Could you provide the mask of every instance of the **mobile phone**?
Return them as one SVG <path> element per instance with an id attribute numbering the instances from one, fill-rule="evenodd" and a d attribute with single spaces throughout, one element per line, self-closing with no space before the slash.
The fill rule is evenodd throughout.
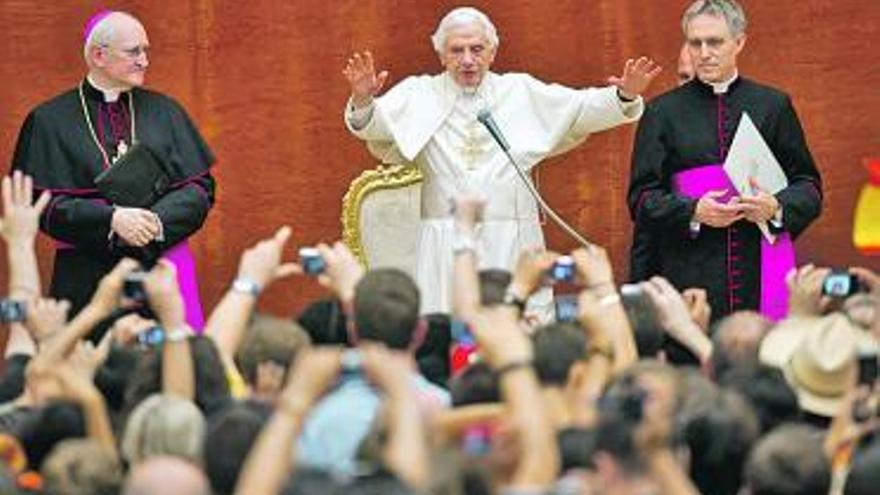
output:
<path id="1" fill-rule="evenodd" d="M 25 321 L 27 315 L 25 302 L 8 299 L 2 299 L 0 302 L 0 323 L 12 323 Z"/>
<path id="2" fill-rule="evenodd" d="M 317 248 L 311 247 L 302 247 L 299 251 L 299 260 L 305 274 L 312 275 L 317 275 L 324 272 L 326 268 L 326 264 Z"/>
<path id="3" fill-rule="evenodd" d="M 845 298 L 855 294 L 860 291 L 860 282 L 856 276 L 844 271 L 834 271 L 825 278 L 822 287 L 822 294 L 830 297 Z"/>
<path id="4" fill-rule="evenodd" d="M 572 256 L 560 256 L 554 263 L 549 272 L 549 278 L 554 282 L 570 282 L 574 281 L 575 275 L 575 265 Z"/>
<path id="5" fill-rule="evenodd" d="M 147 299 L 147 295 L 144 286 L 144 281 L 147 275 L 147 272 L 142 270 L 136 270 L 131 272 L 130 272 L 125 276 L 123 286 L 123 296 L 126 298 L 138 303 L 144 303 Z"/>
<path id="6" fill-rule="evenodd" d="M 578 296 L 574 294 L 556 296 L 554 299 L 556 314 L 556 320 L 559 322 L 567 322 L 576 321 L 578 317 L 579 306 L 578 303 Z"/>

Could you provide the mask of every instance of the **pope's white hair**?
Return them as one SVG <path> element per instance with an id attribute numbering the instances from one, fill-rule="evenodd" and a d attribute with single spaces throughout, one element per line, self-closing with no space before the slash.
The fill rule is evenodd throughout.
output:
<path id="1" fill-rule="evenodd" d="M 485 36 L 489 43 L 493 48 L 497 49 L 500 41 L 495 27 L 486 14 L 475 8 L 471 7 L 459 7 L 451 11 L 444 16 L 440 22 L 436 30 L 431 37 L 432 44 L 436 52 L 442 55 L 445 47 L 448 31 L 453 28 L 477 24 L 483 29 Z"/>

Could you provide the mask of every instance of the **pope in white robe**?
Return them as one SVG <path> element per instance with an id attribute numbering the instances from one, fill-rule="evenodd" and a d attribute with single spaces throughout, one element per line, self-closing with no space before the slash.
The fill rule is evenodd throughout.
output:
<path id="1" fill-rule="evenodd" d="M 458 8 L 445 16 L 432 39 L 446 71 L 440 75 L 408 77 L 377 98 L 388 72 L 375 73 L 371 53 L 354 54 L 344 72 L 352 87 L 352 95 L 344 116 L 351 133 L 365 141 L 371 153 L 384 164 L 411 163 L 422 170 L 421 216 L 415 273 L 422 295 L 422 313 L 450 312 L 453 254 L 461 240 L 456 238 L 451 208 L 454 198 L 462 194 L 480 192 L 487 201 L 475 247 L 481 267 L 511 270 L 522 250 L 545 247 L 537 205 L 506 156 L 477 118 L 479 111 L 488 110 L 510 143 L 514 159 L 528 173 L 545 158 L 562 153 L 583 142 L 589 134 L 638 120 L 644 106 L 639 94 L 660 70 L 648 59 L 627 62 L 622 78 L 613 78 L 610 87 L 577 89 L 542 82 L 529 75 L 517 73 L 496 74 L 489 71 L 498 42 L 494 27 L 485 15 L 473 8 Z M 540 290 L 529 301 L 530 310 L 544 320 L 551 308 L 551 290 Z"/>

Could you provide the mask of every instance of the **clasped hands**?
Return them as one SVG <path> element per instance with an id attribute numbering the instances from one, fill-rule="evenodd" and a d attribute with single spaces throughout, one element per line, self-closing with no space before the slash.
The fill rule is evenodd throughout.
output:
<path id="1" fill-rule="evenodd" d="M 111 229 L 118 236 L 128 245 L 138 247 L 143 247 L 157 239 L 161 232 L 162 228 L 160 219 L 154 212 L 144 209 L 139 208 L 117 207 L 114 210 L 111 222 Z"/>
<path id="2" fill-rule="evenodd" d="M 725 228 L 740 220 L 744 219 L 757 224 L 766 222 L 774 218 L 781 207 L 777 199 L 759 186 L 752 179 L 751 184 L 755 194 L 751 196 L 735 196 L 725 204 L 717 200 L 726 194 L 728 190 L 715 190 L 705 193 L 698 201 L 694 215 L 693 221 L 717 228 Z"/>

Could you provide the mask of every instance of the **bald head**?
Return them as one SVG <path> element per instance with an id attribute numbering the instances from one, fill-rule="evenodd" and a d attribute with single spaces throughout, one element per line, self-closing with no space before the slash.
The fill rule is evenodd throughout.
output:
<path id="1" fill-rule="evenodd" d="M 90 80 L 104 90 L 124 91 L 143 84 L 146 71 L 149 64 L 148 59 L 149 42 L 143 25 L 133 16 L 125 12 L 112 11 L 100 13 L 90 19 L 84 31 L 84 57 L 89 70 Z"/>
<path id="2" fill-rule="evenodd" d="M 138 19 L 130 14 L 120 11 L 105 11 L 97 14 L 90 18 L 86 25 L 84 33 L 84 43 L 83 47 L 85 60 L 91 66 L 89 54 L 91 47 L 104 47 L 109 46 L 115 41 L 114 38 L 119 32 L 127 30 L 133 30 L 140 31 L 145 33 L 145 29 Z"/>
<path id="3" fill-rule="evenodd" d="M 162 495 L 168 493 L 168 487 L 174 487 L 174 493 L 178 495 L 212 495 L 206 476 L 195 466 L 180 459 L 171 457 L 154 457 L 136 465 L 131 471 L 124 485 L 122 495 Z"/>

